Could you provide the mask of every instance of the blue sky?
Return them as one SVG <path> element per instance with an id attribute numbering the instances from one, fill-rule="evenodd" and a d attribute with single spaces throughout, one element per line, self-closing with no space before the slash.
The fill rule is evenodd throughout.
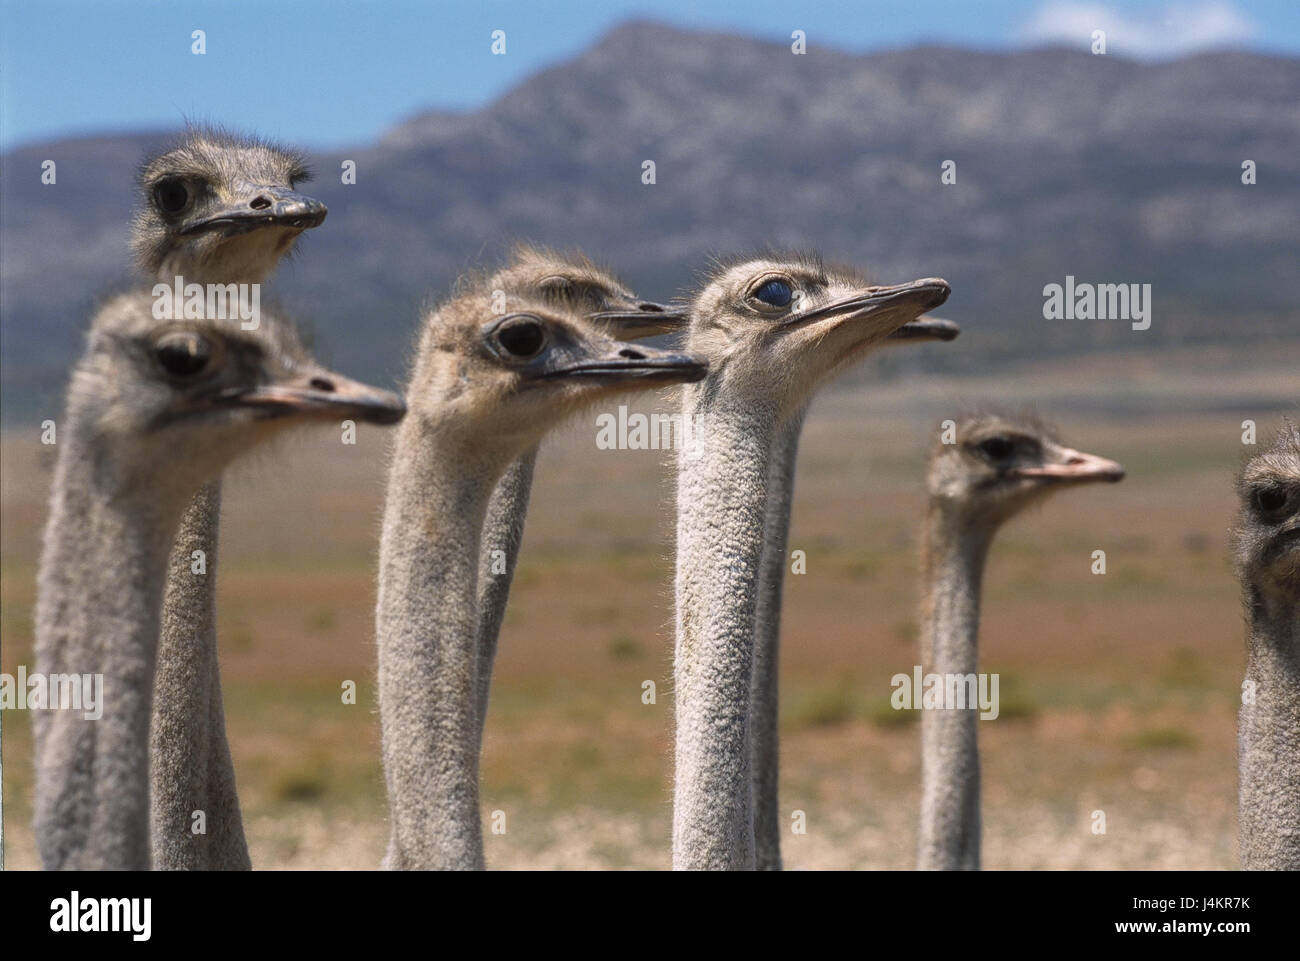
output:
<path id="1" fill-rule="evenodd" d="M 811 54 L 819 44 L 860 51 L 931 41 L 1005 50 L 1050 42 L 1085 46 L 1093 24 L 1107 29 L 1110 52 L 1148 58 L 1175 56 L 1206 47 L 1233 46 L 1300 56 L 1300 0 L 1116 0 L 1110 3 L 1087 0 L 688 0 L 579 2 L 572 0 L 99 0 L 1 0 L 0 57 L 0 148 L 70 134 L 176 126 L 185 117 L 226 123 L 316 148 L 367 142 L 397 121 L 428 107 L 468 109 L 488 101 L 538 69 L 574 55 L 621 21 L 639 18 L 785 40 L 795 28 L 806 30 Z M 507 55 L 490 55 L 490 33 L 506 30 Z M 206 31 L 206 55 L 191 54 L 193 29 Z"/>

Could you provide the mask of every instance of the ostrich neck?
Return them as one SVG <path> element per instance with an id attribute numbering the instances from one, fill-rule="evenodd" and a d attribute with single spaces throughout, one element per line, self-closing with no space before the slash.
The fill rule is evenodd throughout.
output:
<path id="1" fill-rule="evenodd" d="M 150 864 L 148 740 L 159 614 L 168 548 L 183 505 L 149 483 L 113 484 L 97 452 L 82 443 L 72 417 L 61 442 L 39 574 L 36 650 L 38 670 L 45 675 L 102 675 L 102 717 L 92 722 L 79 710 L 40 711 L 36 718 L 37 760 L 35 831 L 45 868 L 147 870 Z"/>
<path id="2" fill-rule="evenodd" d="M 1249 624 L 1247 681 L 1253 688 L 1250 698 L 1245 687 L 1239 722 L 1239 798 L 1240 850 L 1243 866 L 1249 869 L 1300 870 L 1300 599 L 1279 593 L 1271 597 L 1250 587 L 1246 602 Z"/>
<path id="3" fill-rule="evenodd" d="M 267 236 L 280 231 L 254 231 L 241 235 L 240 243 L 228 242 L 215 256 L 199 259 L 183 248 L 170 252 L 155 271 L 155 281 L 170 284 L 179 276 L 184 278 L 185 283 L 260 284 L 275 270 L 283 256 L 289 252 L 293 245 L 284 246 L 282 237 Z"/>
<path id="4" fill-rule="evenodd" d="M 807 408 L 799 411 L 779 428 L 773 449 L 769 474 L 764 542 L 757 600 L 752 699 L 752 759 L 754 786 L 756 865 L 759 870 L 780 870 L 782 866 L 780 849 L 781 823 L 779 812 L 779 648 L 783 585 L 799 443 Z"/>
<path id="5" fill-rule="evenodd" d="M 483 529 L 478 586 L 479 623 L 478 636 L 478 684 L 477 707 L 480 742 L 486 719 L 494 662 L 526 520 L 537 451 L 534 447 L 508 467 L 492 493 Z M 504 557 L 500 564 L 494 557 L 493 551 L 501 551 Z"/>
<path id="6" fill-rule="evenodd" d="M 167 564 L 167 581 L 163 598 L 151 735 L 151 812 L 154 868 L 164 870 L 248 870 L 251 865 L 240 812 L 233 765 L 226 736 L 217 648 L 216 587 L 221 485 L 219 478 L 206 484 L 184 512 Z M 203 553 L 202 573 L 195 573 L 195 551 Z M 194 816 L 201 811 L 204 831 L 194 832 Z"/>
<path id="7" fill-rule="evenodd" d="M 226 734 L 217 649 L 216 579 L 221 497 L 220 478 L 207 483 L 184 513 L 167 566 L 167 582 L 163 599 L 149 751 L 154 761 L 151 774 L 151 816 L 154 840 L 154 868 L 168 870 L 245 870 L 251 867 L 238 799 L 235 772 Z M 188 283 L 261 283 L 278 263 L 278 254 L 270 259 L 253 256 L 238 258 L 219 269 L 201 261 L 182 262 L 175 255 L 161 267 L 155 280 L 171 284 L 180 273 Z M 204 573 L 194 573 L 194 551 L 203 552 Z M 205 830 L 197 833 L 192 828 L 195 813 L 202 812 Z"/>
<path id="8" fill-rule="evenodd" d="M 385 773 L 393 828 L 386 864 L 387 868 L 480 869 L 484 865 L 478 795 L 479 687 L 477 680 L 479 621 L 476 599 L 481 533 L 488 500 L 496 475 L 475 443 L 457 443 L 419 418 L 408 417 L 399 429 L 390 475 L 381 542 L 377 615 L 380 709 Z"/>
<path id="9" fill-rule="evenodd" d="M 676 598 L 675 697 L 676 709 L 676 769 L 674 799 L 673 866 L 678 869 L 749 869 L 755 867 L 755 854 L 749 722 L 755 618 L 770 456 L 776 420 L 771 411 L 753 403 L 744 403 L 707 381 L 686 390 L 684 414 L 690 426 L 687 443 L 679 454 Z"/>
<path id="10" fill-rule="evenodd" d="M 939 709 L 922 710 L 922 800 L 918 867 L 933 870 L 978 869 L 980 861 L 980 779 L 977 734 L 978 711 L 971 709 Z M 961 513 L 945 503 L 931 502 L 926 522 L 923 568 L 929 592 L 925 601 L 922 643 L 922 668 L 925 673 L 974 675 L 978 667 L 978 637 L 982 576 L 993 531 L 965 524 Z M 912 691 L 914 699 L 921 697 L 921 691 Z"/>

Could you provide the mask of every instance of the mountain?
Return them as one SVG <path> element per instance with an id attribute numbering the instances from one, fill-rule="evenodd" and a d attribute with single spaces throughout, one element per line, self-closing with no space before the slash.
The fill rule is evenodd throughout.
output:
<path id="1" fill-rule="evenodd" d="M 331 207 L 327 223 L 303 238 L 300 255 L 274 280 L 273 293 L 311 321 L 328 356 L 353 374 L 393 381 L 403 370 L 420 303 L 467 267 L 492 262 L 513 238 L 582 248 L 614 267 L 648 296 L 667 297 L 689 284 L 706 258 L 770 246 L 815 247 L 886 282 L 939 274 L 955 287 L 944 314 L 964 323 L 963 348 L 936 362 L 961 366 L 1004 354 L 1027 357 L 1106 346 L 1149 349 L 1195 341 L 1261 345 L 1300 331 L 1300 59 L 1222 51 L 1151 64 L 1060 49 L 1005 53 L 928 46 L 860 56 L 811 44 L 801 57 L 784 44 L 637 22 L 614 29 L 582 55 L 536 74 L 478 112 L 427 112 L 404 121 L 373 144 L 317 156 L 313 192 Z M 99 293 L 126 275 L 125 233 L 134 167 L 161 132 L 65 139 L 5 153 L 0 184 L 0 368 L 6 417 L 52 416 L 87 313 Z M 1125 321 L 1043 320 L 1043 287 L 1070 275 L 1082 282 L 1152 284 L 1152 329 L 1138 332 Z M 58 184 L 40 184 L 40 163 L 57 161 Z M 339 183 L 342 160 L 357 161 L 357 184 Z M 1258 184 L 1241 184 L 1241 164 L 1256 162 Z M 956 184 L 941 184 L 941 163 L 956 163 Z M 645 159 L 656 162 L 656 183 L 641 183 Z"/>

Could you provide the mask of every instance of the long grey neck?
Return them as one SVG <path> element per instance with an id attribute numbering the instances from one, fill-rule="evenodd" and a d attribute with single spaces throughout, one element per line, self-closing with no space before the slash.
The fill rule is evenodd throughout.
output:
<path id="1" fill-rule="evenodd" d="M 754 782 L 756 865 L 759 870 L 781 870 L 781 820 L 779 812 L 779 649 L 783 585 L 799 443 L 807 409 L 803 408 L 779 428 L 773 449 L 769 474 L 764 544 L 757 601 L 752 698 L 752 759 Z"/>
<path id="2" fill-rule="evenodd" d="M 494 661 L 524 530 L 538 448 L 533 448 L 508 467 L 495 487 L 488 505 L 483 530 L 478 585 L 479 628 L 478 633 L 478 689 L 477 707 L 481 740 L 489 700 Z"/>
<path id="3" fill-rule="evenodd" d="M 1248 584 L 1246 602 L 1249 623 L 1247 685 L 1243 689 L 1243 702 L 1239 716 L 1239 844 L 1243 868 L 1266 870 L 1300 870 L 1300 605 L 1294 593 L 1275 592 L 1270 595 Z"/>
<path id="4" fill-rule="evenodd" d="M 168 549 L 183 505 L 159 491 L 135 485 L 114 485 L 96 451 L 83 444 L 73 421 L 62 436 L 38 580 L 36 655 L 39 673 L 69 675 L 85 692 L 95 687 L 77 682 L 77 675 L 102 675 L 101 718 L 89 721 L 82 710 L 37 711 L 35 831 L 42 862 L 46 869 L 108 869 L 147 870 L 150 866 L 148 741 L 160 604 Z"/>
<path id="5" fill-rule="evenodd" d="M 974 707 L 922 710 L 922 792 L 918 868 L 932 870 L 975 870 L 979 868 L 981 832 L 979 762 L 977 739 L 978 711 Z M 968 675 L 978 671 L 978 637 L 982 576 L 993 532 L 965 525 L 959 512 L 945 505 L 932 502 L 926 519 L 924 573 L 929 592 L 923 613 L 922 668 L 925 673 Z"/>
<path id="6" fill-rule="evenodd" d="M 476 602 L 481 533 L 488 501 L 496 476 L 470 445 L 451 445 L 419 418 L 408 416 L 400 427 L 390 474 L 381 541 L 377 617 L 380 708 L 384 763 L 392 829 L 385 867 L 392 869 L 483 869 L 484 861 L 479 806 L 478 644 L 480 621 Z"/>
<path id="7" fill-rule="evenodd" d="M 675 652 L 676 764 L 674 795 L 673 868 L 678 869 L 754 869 L 755 859 L 750 714 L 755 620 L 767 487 L 776 417 L 758 403 L 742 404 L 708 380 L 686 389 L 684 416 L 690 427 L 687 444 L 679 454 L 677 505 L 676 642 Z"/>
<path id="8" fill-rule="evenodd" d="M 219 477 L 206 484 L 185 512 L 167 566 L 167 582 L 163 600 L 150 746 L 154 761 L 151 778 L 151 818 L 154 835 L 154 868 L 162 870 L 246 870 L 251 868 L 224 719 L 217 642 L 216 588 L 221 486 Z M 188 283 L 261 283 L 276 264 L 257 257 L 217 272 L 193 262 L 181 263 L 174 258 L 159 268 L 157 281 L 171 283 L 179 272 Z M 202 551 L 205 573 L 194 573 L 195 551 Z"/>
<path id="9" fill-rule="evenodd" d="M 241 818 L 233 765 L 226 734 L 218 663 L 215 596 L 221 492 L 220 479 L 207 483 L 185 511 L 168 561 L 166 590 L 163 598 L 150 746 L 152 760 L 151 807 L 154 869 L 163 870 L 249 870 L 251 864 Z"/>

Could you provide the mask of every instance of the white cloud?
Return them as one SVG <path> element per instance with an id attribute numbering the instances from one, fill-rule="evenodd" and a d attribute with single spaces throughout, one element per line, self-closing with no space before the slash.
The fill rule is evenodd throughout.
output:
<path id="1" fill-rule="evenodd" d="M 1052 0 L 1039 7 L 1020 31 L 1021 38 L 1031 43 L 1059 43 L 1086 48 L 1090 46 L 1092 31 L 1099 29 L 1106 31 L 1107 51 L 1142 58 L 1174 57 L 1212 47 L 1242 45 L 1259 37 L 1259 28 L 1256 22 L 1225 2 L 1173 3 L 1160 12 L 1141 15 L 1120 11 L 1103 4 L 1062 0 Z"/>

